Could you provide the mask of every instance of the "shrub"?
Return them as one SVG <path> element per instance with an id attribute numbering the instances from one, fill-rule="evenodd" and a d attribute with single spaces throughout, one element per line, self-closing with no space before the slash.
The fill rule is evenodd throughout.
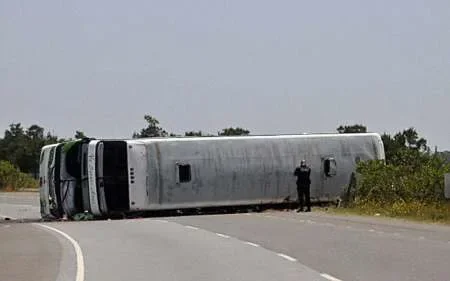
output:
<path id="1" fill-rule="evenodd" d="M 448 165 L 444 164 L 442 160 L 433 156 L 423 157 L 421 165 L 414 164 L 414 166 L 402 164 L 403 165 L 385 164 L 381 161 L 373 161 L 363 162 L 358 164 L 357 171 L 360 175 L 357 185 L 355 197 L 355 203 L 359 204 L 369 202 L 377 204 L 391 204 L 402 202 L 408 203 L 413 202 L 426 203 L 443 201 L 444 197 L 444 174 L 450 170 Z"/>
<path id="2" fill-rule="evenodd" d="M 396 156 L 398 156 L 396 163 L 385 164 L 384 161 L 374 161 L 360 162 L 357 167 L 357 173 L 355 186 L 351 188 L 352 194 L 347 197 L 351 199 L 347 206 L 355 208 L 361 212 L 369 214 L 378 213 L 388 216 L 413 217 L 421 219 L 442 220 L 450 220 L 450 204 L 444 199 L 444 174 L 450 172 L 450 166 L 441 158 L 436 155 L 432 155 L 428 153 L 421 153 L 417 151 L 409 151 L 404 150 Z"/>
<path id="3" fill-rule="evenodd" d="M 17 168 L 9 162 L 7 161 L 0 160 L 0 190 L 10 191 L 29 188 L 38 188 L 38 181 L 33 178 L 27 174 L 23 173 Z"/>

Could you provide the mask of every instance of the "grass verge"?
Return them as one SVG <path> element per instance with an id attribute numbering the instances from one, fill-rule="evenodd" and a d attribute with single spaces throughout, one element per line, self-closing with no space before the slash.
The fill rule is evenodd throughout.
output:
<path id="1" fill-rule="evenodd" d="M 330 208 L 327 211 L 340 214 L 351 214 L 373 216 L 381 216 L 386 217 L 399 218 L 416 221 L 450 224 L 450 201 L 444 201 L 446 202 L 434 203 L 404 202 L 397 202 L 390 205 L 384 205 L 368 203 L 350 207 Z"/>

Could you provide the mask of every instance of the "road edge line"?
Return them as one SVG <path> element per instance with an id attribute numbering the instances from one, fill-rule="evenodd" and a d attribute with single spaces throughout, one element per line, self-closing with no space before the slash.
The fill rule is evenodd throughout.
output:
<path id="1" fill-rule="evenodd" d="M 341 280 L 335 277 L 325 273 L 321 273 L 320 275 L 325 278 L 331 281 L 341 281 Z"/>
<path id="2" fill-rule="evenodd" d="M 277 253 L 278 256 L 283 258 L 287 260 L 292 262 L 296 262 L 297 260 L 297 259 L 290 256 L 286 255 L 282 253 Z"/>
<path id="3" fill-rule="evenodd" d="M 47 229 L 55 232 L 59 234 L 68 240 L 72 245 L 75 251 L 76 257 L 77 269 L 76 274 L 75 281 L 84 281 L 85 279 L 85 274 L 84 259 L 82 251 L 77 241 L 70 236 L 64 232 L 55 228 L 43 224 L 37 223 L 33 223 L 33 224 Z"/>
<path id="4" fill-rule="evenodd" d="M 220 233 L 215 233 L 217 236 L 227 239 L 232 238 L 230 236 Z"/>

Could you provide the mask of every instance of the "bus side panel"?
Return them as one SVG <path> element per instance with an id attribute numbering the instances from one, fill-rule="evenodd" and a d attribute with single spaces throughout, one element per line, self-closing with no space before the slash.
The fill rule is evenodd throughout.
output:
<path id="1" fill-rule="evenodd" d="M 192 141 L 180 140 L 147 143 L 149 165 L 148 169 L 150 196 L 140 195 L 144 198 L 149 198 L 150 203 L 147 208 L 165 208 L 215 206 L 241 204 L 274 203 L 297 200 L 295 178 L 292 173 L 302 159 L 306 159 L 312 169 L 311 196 L 317 201 L 325 201 L 334 200 L 340 197 L 349 183 L 358 161 L 376 159 L 381 155 L 380 149 L 373 150 L 373 135 L 356 135 L 280 138 L 256 139 L 252 138 Z M 336 163 L 337 174 L 330 176 L 325 175 L 324 164 L 326 159 L 333 159 Z M 180 182 L 180 166 L 186 166 L 191 173 L 187 181 Z M 141 187 L 134 192 L 145 192 Z"/>

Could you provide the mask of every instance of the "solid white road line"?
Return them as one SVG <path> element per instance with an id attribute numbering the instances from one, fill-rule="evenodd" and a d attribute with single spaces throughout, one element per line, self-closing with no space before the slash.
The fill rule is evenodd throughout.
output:
<path id="1" fill-rule="evenodd" d="M 246 241 L 247 242 L 243 242 L 246 244 L 254 247 L 260 247 L 260 245 L 258 244 Z"/>
<path id="2" fill-rule="evenodd" d="M 184 226 L 189 229 L 196 230 L 200 229 L 199 228 L 192 226 L 188 225 Z"/>
<path id="3" fill-rule="evenodd" d="M 292 262 L 298 261 L 296 259 L 287 255 L 281 253 L 277 253 L 277 255 L 283 258 Z"/>
<path id="4" fill-rule="evenodd" d="M 325 278 L 331 281 L 341 281 L 341 280 L 330 275 L 325 273 L 321 273 L 320 275 Z"/>
<path id="5" fill-rule="evenodd" d="M 162 220 L 156 219 L 152 221 L 154 221 L 164 223 L 168 223 L 168 221 L 166 220 Z"/>
<path id="6" fill-rule="evenodd" d="M 230 238 L 230 236 L 223 234 L 219 233 L 216 233 L 217 236 L 224 238 Z"/>
<path id="7" fill-rule="evenodd" d="M 55 232 L 61 235 L 65 238 L 71 243 L 74 248 L 76 255 L 77 269 L 76 274 L 75 281 L 84 281 L 85 270 L 84 265 L 84 260 L 81 248 L 77 242 L 76 240 L 75 240 L 67 234 L 57 229 L 43 224 L 36 223 L 34 224 Z"/>

